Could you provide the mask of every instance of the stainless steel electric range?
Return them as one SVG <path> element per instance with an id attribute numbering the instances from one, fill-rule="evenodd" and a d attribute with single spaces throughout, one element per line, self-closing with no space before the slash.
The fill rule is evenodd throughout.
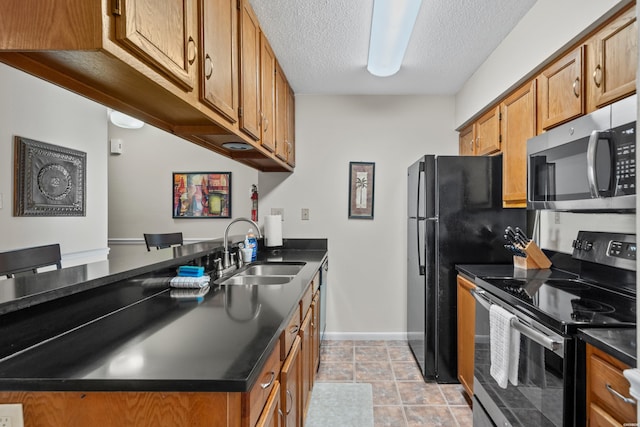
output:
<path id="1" fill-rule="evenodd" d="M 635 287 L 636 241 L 635 235 L 580 231 L 573 245 L 573 255 L 565 260 L 559 253 L 553 268 L 548 270 L 525 270 L 508 277 L 476 277 L 477 289 L 472 292 L 476 300 L 476 313 L 473 399 L 474 426 L 574 426 L 580 415 L 576 413 L 577 390 L 575 381 L 580 373 L 576 341 L 577 330 L 583 328 L 636 327 L 636 291 Z M 516 386 L 509 382 L 506 388 L 501 388 L 490 374 L 489 312 L 492 304 L 497 304 L 517 317 L 511 320 L 511 328 L 520 332 L 520 345 Z"/>

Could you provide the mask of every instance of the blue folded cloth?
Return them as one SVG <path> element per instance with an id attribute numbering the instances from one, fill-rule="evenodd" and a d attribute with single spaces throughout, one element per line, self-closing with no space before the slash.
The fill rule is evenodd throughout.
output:
<path id="1" fill-rule="evenodd" d="M 204 267 L 200 266 L 180 266 L 178 269 L 178 274 L 179 276 L 188 277 L 199 277 L 203 276 L 204 272 Z"/>

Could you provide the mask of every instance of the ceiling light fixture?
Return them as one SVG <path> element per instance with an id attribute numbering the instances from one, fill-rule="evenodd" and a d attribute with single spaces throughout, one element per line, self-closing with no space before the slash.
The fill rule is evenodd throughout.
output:
<path id="1" fill-rule="evenodd" d="M 127 129 L 138 129 L 144 126 L 144 122 L 120 112 L 115 110 L 111 110 L 109 114 L 109 118 L 112 124 L 119 127 Z"/>
<path id="2" fill-rule="evenodd" d="M 421 4 L 423 0 L 374 0 L 367 70 L 375 76 L 386 77 L 395 74 L 400 68 Z"/>

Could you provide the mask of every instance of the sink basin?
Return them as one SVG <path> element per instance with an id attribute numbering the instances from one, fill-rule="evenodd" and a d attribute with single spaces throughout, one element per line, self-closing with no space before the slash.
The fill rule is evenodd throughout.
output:
<path id="1" fill-rule="evenodd" d="M 288 275 L 284 275 L 274 276 L 276 275 L 266 276 L 250 275 L 238 274 L 227 279 L 220 283 L 222 285 L 280 285 L 288 283 L 292 280 L 294 276 Z"/>
<path id="2" fill-rule="evenodd" d="M 305 263 L 288 264 L 282 263 L 267 263 L 265 264 L 257 264 L 249 266 L 246 270 L 240 272 L 235 276 L 295 276 L 304 267 Z"/>

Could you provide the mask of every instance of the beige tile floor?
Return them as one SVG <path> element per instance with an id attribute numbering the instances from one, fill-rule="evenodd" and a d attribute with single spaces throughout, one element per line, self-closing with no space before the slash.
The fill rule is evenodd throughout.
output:
<path id="1" fill-rule="evenodd" d="M 447 384 L 425 383 L 406 341 L 340 341 L 324 340 L 321 349 L 321 363 L 317 378 L 318 382 L 345 382 L 370 383 L 373 389 L 374 421 L 376 426 L 408 427 L 417 426 L 472 426 L 472 411 L 466 399 L 461 384 Z"/>

